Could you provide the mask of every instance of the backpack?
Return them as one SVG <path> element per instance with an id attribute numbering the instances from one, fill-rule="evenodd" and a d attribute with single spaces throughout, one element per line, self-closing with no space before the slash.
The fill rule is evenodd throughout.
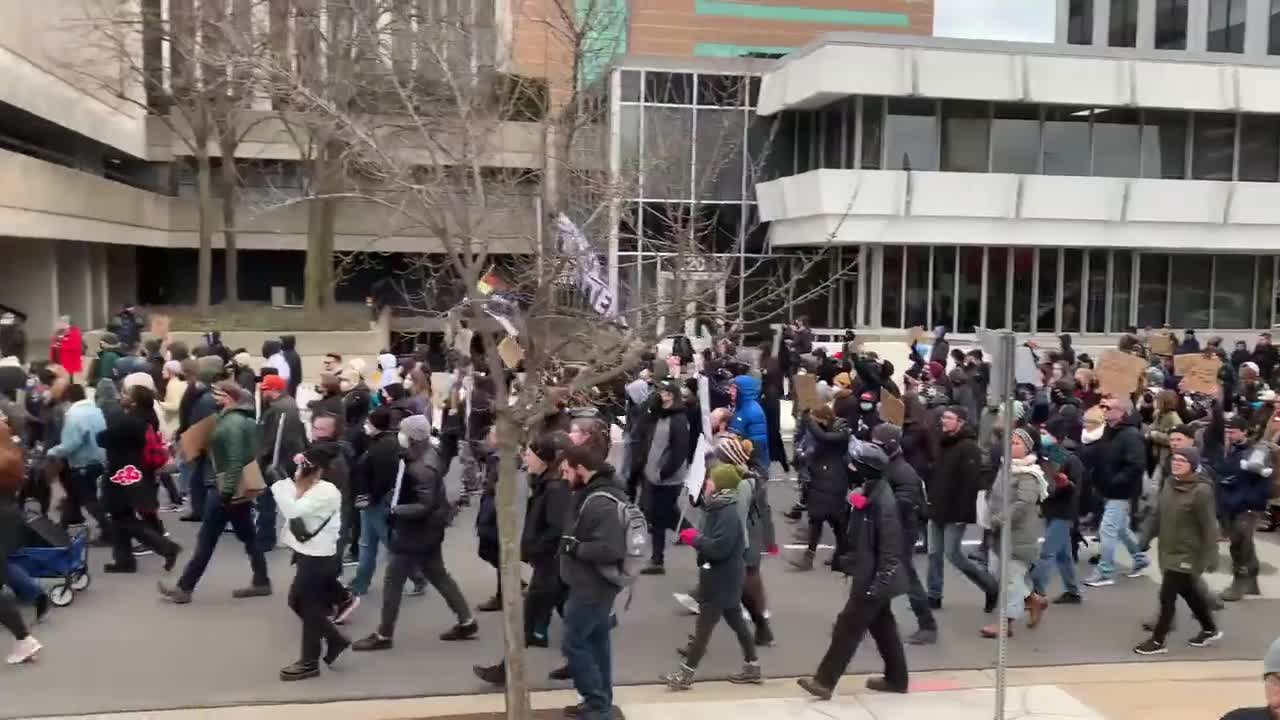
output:
<path id="1" fill-rule="evenodd" d="M 145 442 L 142 457 L 143 469 L 147 472 L 156 472 L 167 465 L 170 459 L 168 449 L 157 431 L 148 424 L 146 429 Z"/>
<path id="2" fill-rule="evenodd" d="M 584 508 L 593 498 L 602 497 L 614 503 L 623 529 L 624 559 L 615 566 L 601 567 L 601 574 L 606 580 L 620 588 L 628 587 L 634 584 L 651 556 L 652 549 L 648 523 L 643 513 L 636 504 L 620 499 L 609 492 L 597 491 L 589 494 L 580 507 Z M 575 532 L 582 513 L 580 508 L 575 525 Z"/>

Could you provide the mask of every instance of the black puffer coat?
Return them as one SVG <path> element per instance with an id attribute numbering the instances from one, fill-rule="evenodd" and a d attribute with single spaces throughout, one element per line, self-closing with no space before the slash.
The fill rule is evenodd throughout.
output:
<path id="1" fill-rule="evenodd" d="M 876 601 L 886 602 L 907 592 L 907 578 L 904 568 L 904 549 L 897 503 L 887 481 L 882 478 L 870 478 L 863 484 L 863 492 L 868 501 L 864 508 L 851 511 L 846 530 L 846 552 L 835 561 L 836 569 L 849 576 L 851 581 L 850 594 L 855 597 L 869 596 Z"/>
<path id="2" fill-rule="evenodd" d="M 939 457 L 931 474 L 928 486 L 931 520 L 942 523 L 974 523 L 976 519 L 976 500 L 978 491 L 982 488 L 982 454 L 975 440 L 971 425 L 966 423 L 955 435 L 943 435 Z"/>
<path id="3" fill-rule="evenodd" d="M 848 424 L 842 418 L 837 418 L 832 427 L 828 428 L 810 418 L 807 430 L 814 439 L 814 454 L 810 461 L 810 480 L 807 505 L 810 518 L 840 518 L 847 512 L 848 474 L 845 461 L 851 432 Z"/>

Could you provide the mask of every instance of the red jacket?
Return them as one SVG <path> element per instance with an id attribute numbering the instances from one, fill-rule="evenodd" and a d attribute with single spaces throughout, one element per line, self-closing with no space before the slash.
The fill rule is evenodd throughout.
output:
<path id="1" fill-rule="evenodd" d="M 73 325 L 68 330 L 57 335 L 51 340 L 50 349 L 50 361 L 62 365 L 71 375 L 78 374 L 83 368 L 83 344 L 81 330 Z"/>

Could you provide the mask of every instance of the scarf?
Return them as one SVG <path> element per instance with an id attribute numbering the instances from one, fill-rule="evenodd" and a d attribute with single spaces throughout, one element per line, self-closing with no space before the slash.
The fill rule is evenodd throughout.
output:
<path id="1" fill-rule="evenodd" d="M 1011 474 L 1028 474 L 1036 477 L 1038 490 L 1038 500 L 1042 502 L 1048 497 L 1048 483 L 1043 470 L 1038 461 L 1038 457 L 1034 454 L 1029 454 L 1025 457 L 1011 459 L 1010 468 Z"/>

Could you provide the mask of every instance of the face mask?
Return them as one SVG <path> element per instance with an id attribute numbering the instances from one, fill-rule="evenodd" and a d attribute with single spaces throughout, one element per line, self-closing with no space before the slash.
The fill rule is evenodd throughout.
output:
<path id="1" fill-rule="evenodd" d="M 369 436 L 373 436 L 377 434 L 377 429 L 369 423 L 366 423 L 363 428 L 366 435 Z"/>
<path id="2" fill-rule="evenodd" d="M 1051 447 L 1057 444 L 1056 438 L 1050 435 L 1044 435 L 1042 434 L 1040 438 L 1042 446 Z"/>
<path id="3" fill-rule="evenodd" d="M 411 379 L 406 378 L 402 383 L 403 387 L 407 390 L 413 390 L 413 383 Z"/>
<path id="4" fill-rule="evenodd" d="M 1082 431 L 1082 442 L 1087 445 L 1092 443 L 1101 438 L 1105 430 L 1105 425 L 1103 425 L 1091 430 L 1087 428 Z"/>
<path id="5" fill-rule="evenodd" d="M 410 441 L 407 435 L 403 433 L 398 433 L 398 440 L 399 446 L 403 449 L 409 449 L 410 445 Z"/>
<path id="6" fill-rule="evenodd" d="M 868 412 L 872 410 L 874 406 L 872 403 L 860 403 L 860 407 L 864 412 Z"/>

